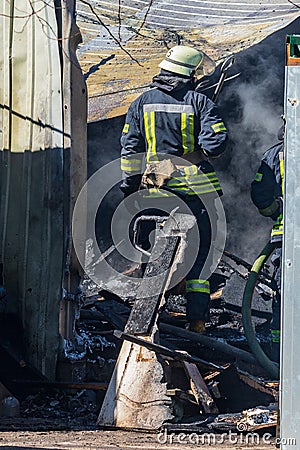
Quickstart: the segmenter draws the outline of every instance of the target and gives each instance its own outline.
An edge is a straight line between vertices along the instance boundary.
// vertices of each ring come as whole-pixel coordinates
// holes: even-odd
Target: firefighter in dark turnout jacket
[[[275,221],[271,233],[271,242],[278,242],[279,246],[273,254],[271,260],[274,267],[274,272],[273,276],[276,286],[276,290],[272,304],[273,314],[270,331],[271,337],[272,358],[275,362],[279,362],[280,346],[280,319],[281,297],[281,268],[282,246],[283,224],[283,204],[284,182],[284,145],[283,141],[284,135],[284,126],[278,132],[279,142],[265,152],[259,168],[251,185],[251,197],[253,202],[263,216],[269,217]]]
[[[209,281],[199,277],[209,251],[211,232],[211,227],[207,212],[198,196],[217,192],[220,196],[222,191],[214,169],[204,156],[215,157],[224,152],[227,138],[227,131],[214,103],[206,96],[195,91],[195,72],[202,69],[203,54],[194,48],[183,46],[175,46],[169,50],[165,58],[159,65],[161,71],[153,80],[150,90],[138,97],[129,108],[121,138],[121,168],[123,172],[123,181],[121,188],[126,196],[138,190],[141,183],[142,153],[146,154],[146,163],[151,167],[160,161],[160,155],[174,155],[193,162],[184,167],[174,167],[175,172],[159,186],[148,186],[147,194],[155,197],[166,196],[171,192],[177,195],[186,202],[196,217],[201,239],[200,247],[197,259],[186,279],[187,303],[187,316],[192,330],[200,332],[205,331],[205,319],[208,311],[210,295]]]

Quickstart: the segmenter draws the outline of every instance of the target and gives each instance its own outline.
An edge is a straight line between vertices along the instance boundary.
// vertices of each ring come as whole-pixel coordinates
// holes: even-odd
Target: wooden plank
[[[178,236],[159,236],[155,241],[149,262],[147,264],[142,282],[137,292],[137,298],[132,309],[131,313],[125,328],[125,331],[130,334],[149,335],[158,311],[162,296],[165,290],[168,277],[170,272],[170,268],[175,257],[176,251],[178,247],[180,239]],[[166,250],[161,252],[162,247]]]
[[[197,367],[194,363],[190,363],[183,360],[183,365],[187,375],[189,377],[190,381],[191,388],[198,403],[198,404],[202,406],[204,413],[211,414],[218,414],[219,412],[217,407],[199,371]]]
[[[245,383],[251,387],[260,391],[266,394],[270,395],[274,397],[274,401],[278,401],[278,398],[279,392],[275,389],[267,386],[264,382],[259,379],[257,379],[249,374],[240,370],[237,371],[237,372],[240,379]]]
[[[222,371],[223,367],[215,364],[194,356],[190,355],[186,352],[176,351],[155,343],[151,342],[152,341],[142,339],[135,336],[132,336],[126,333],[123,333],[118,330],[114,330],[114,334],[117,338],[126,340],[137,344],[145,347],[155,352],[169,357],[176,360],[182,361],[186,361],[192,363],[197,363],[202,365],[208,367]]]
[[[98,311],[99,311],[106,317],[107,321],[117,329],[122,330],[123,330],[126,322],[126,318],[123,318],[120,314],[120,313],[115,311],[115,304],[116,302],[112,300],[102,300],[104,301],[100,301],[95,305]],[[118,305],[125,313],[130,311],[131,310],[124,305]]]

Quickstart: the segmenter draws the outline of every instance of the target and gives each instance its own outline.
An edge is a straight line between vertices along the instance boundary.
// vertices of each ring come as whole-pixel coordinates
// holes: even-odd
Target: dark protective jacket
[[[271,234],[271,241],[273,242],[282,240],[283,226],[283,219],[282,204],[284,184],[284,169],[283,146],[283,142],[280,142],[269,149],[265,152],[258,171],[251,185],[251,197],[254,204],[259,210],[261,214],[267,217],[271,217],[275,222]]]
[[[193,90],[194,86],[191,80],[162,73],[153,79],[152,89],[144,93],[130,105],[121,137],[121,168],[123,172],[123,182],[120,189],[126,194],[130,194],[138,189],[141,179],[141,174],[143,163],[141,155],[146,153],[146,159],[148,163],[156,162],[159,153],[183,157],[197,151],[203,150],[207,156],[215,157],[220,155],[225,149],[227,138],[227,131],[214,103],[204,95]],[[212,165],[205,161],[200,165],[193,165],[178,173],[176,178],[170,180],[167,187],[177,193],[192,195],[196,193],[206,193],[208,180],[213,185],[215,190],[222,191]],[[202,172],[207,173],[207,178],[203,176]]]

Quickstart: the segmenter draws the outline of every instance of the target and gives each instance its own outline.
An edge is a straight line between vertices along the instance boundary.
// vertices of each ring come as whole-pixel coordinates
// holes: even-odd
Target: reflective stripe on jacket
[[[151,89],[143,94],[130,105],[121,137],[122,150],[121,155],[121,167],[123,171],[123,178],[122,191],[132,192],[138,188],[136,179],[132,179],[132,175],[137,174],[142,167],[142,163],[139,159],[138,154],[146,153],[146,162],[150,163],[158,161],[158,153],[182,156],[204,149],[207,156],[217,156],[225,150],[225,144],[227,140],[227,131],[214,103],[204,95],[194,91],[185,83],[182,89],[172,93],[157,88]],[[196,181],[195,188],[198,189],[201,182],[200,178]],[[183,185],[178,184],[178,188],[183,188]],[[189,182],[185,187],[190,188]],[[178,181],[185,183],[182,179]]]
[[[203,161],[197,165],[192,165],[179,169],[177,173],[173,175],[171,179],[166,182],[162,189],[152,188],[145,191],[141,190],[141,194],[144,197],[149,197],[154,198],[171,196],[174,194],[178,194],[181,196],[191,196],[196,195],[200,196],[205,194],[216,193],[220,196],[223,194],[218,177],[211,164],[207,161]]]
[[[251,198],[256,207],[261,211],[270,211],[264,215],[272,217],[275,221],[271,233],[271,242],[282,240],[283,228],[283,216],[276,203],[275,199],[280,197],[283,198],[284,190],[284,168],[283,143],[281,142],[265,152],[265,153],[258,171],[251,185]],[[276,217],[276,210],[278,215]]]
[[[167,182],[166,186],[170,189],[176,193],[184,195],[201,195],[216,192],[221,196],[222,194],[221,186],[216,173],[213,168],[211,164],[206,161],[204,161],[198,165],[192,165],[185,168],[179,169],[180,176],[175,176]]]

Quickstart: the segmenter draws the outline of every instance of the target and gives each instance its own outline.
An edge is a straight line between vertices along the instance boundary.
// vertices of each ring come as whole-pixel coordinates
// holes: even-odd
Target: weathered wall
[[[54,320],[58,317],[63,267],[64,228],[63,219],[63,205],[64,195],[61,185],[63,174],[63,127],[59,55],[57,41],[53,39],[49,40],[46,33],[56,29],[56,20],[53,8],[38,8],[44,6],[43,2],[36,2],[33,13],[27,1],[21,1],[17,11],[13,2],[4,1],[1,5],[0,25],[1,29],[1,74],[0,97],[2,126],[1,141],[1,213],[0,226],[1,248],[1,261],[4,267],[4,282],[7,292],[5,313],[10,312],[21,318],[25,333],[25,342],[30,361],[43,372],[53,375],[58,344],[58,325]],[[47,351],[47,346],[51,347],[51,352]]]
[[[82,106],[77,112],[77,123],[70,119],[69,112],[73,105],[70,97],[78,85],[71,73],[80,70],[72,61],[71,27],[63,26],[63,52],[59,51],[59,33],[54,2],[47,4],[42,0],[31,2],[21,0],[17,3],[9,0],[0,3],[0,47],[0,118],[1,122],[0,147],[0,243],[0,261],[4,269],[4,280],[7,296],[1,305],[1,319],[11,317],[14,322],[20,319],[24,330],[26,355],[23,357],[51,379],[55,377],[57,353],[59,345],[59,317],[64,275],[70,270],[69,248],[70,244],[70,223],[73,189],[70,182],[75,150],[71,137],[75,125],[82,138],[77,158],[85,154],[86,102],[86,92],[76,92],[78,103],[82,102]],[[60,11],[66,22],[72,12],[67,7]],[[86,171],[82,169],[82,174],[77,180],[78,189]],[[66,83],[70,92],[66,92]],[[72,14],[69,23],[74,19]]]

